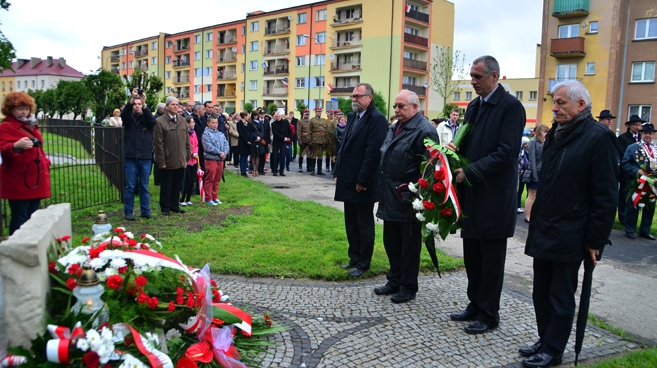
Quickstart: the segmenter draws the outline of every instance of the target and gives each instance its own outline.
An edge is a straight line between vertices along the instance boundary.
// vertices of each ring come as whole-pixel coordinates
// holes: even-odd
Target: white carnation
[[[118,367],[121,368],[149,368],[139,360],[133,356],[129,354],[125,354],[124,356],[123,354],[123,363]]]
[[[645,207],[645,204],[644,203],[640,203],[637,205],[641,208]]]
[[[433,223],[429,223],[425,225],[428,230],[433,232],[436,233],[439,231],[439,228],[438,224]]]
[[[136,275],[140,275],[144,272],[143,271],[140,267],[136,267],[133,269],[133,273]]]
[[[86,339],[92,351],[97,351],[102,344],[102,340],[100,334],[95,330],[92,329],[86,332]]]
[[[422,222],[426,220],[425,216],[420,212],[416,213],[416,218],[420,221]]]
[[[105,269],[103,273],[108,278],[111,276],[116,275],[120,274],[119,273],[118,269],[109,267]]]
[[[146,238],[151,241],[153,241],[156,239],[151,235],[149,234],[145,234],[145,238]]]
[[[124,233],[128,238],[133,239],[134,239],[134,236],[132,232],[126,232]]]
[[[79,339],[76,345],[77,348],[84,352],[86,352],[89,348],[89,344],[86,339]]]
[[[165,337],[167,341],[172,339],[179,338],[182,336],[180,332],[181,331],[179,331],[175,329],[171,329],[166,333]]]
[[[409,183],[408,186],[409,190],[414,193],[417,193],[417,189],[413,183]]]
[[[117,269],[122,267],[126,266],[126,261],[123,259],[119,258],[115,258],[110,262],[110,266]]]
[[[412,203],[413,208],[417,211],[423,210],[424,208],[424,207],[421,200],[417,199],[415,199]]]
[[[96,270],[106,265],[107,261],[106,259],[103,259],[99,257],[99,258],[92,259],[89,263],[89,264],[92,268]]]

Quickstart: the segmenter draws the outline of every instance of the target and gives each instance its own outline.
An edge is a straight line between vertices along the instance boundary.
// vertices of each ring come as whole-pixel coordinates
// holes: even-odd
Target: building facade
[[[437,53],[437,47],[453,47],[454,4],[446,0],[417,0],[380,2],[372,0],[330,0],[267,12],[259,11],[248,13],[245,19],[174,34],[166,34],[103,48],[101,55],[104,68],[120,75],[130,75],[136,67],[161,77],[165,82],[164,95],[176,95],[183,101],[221,103],[228,112],[239,110],[248,102],[256,108],[273,104],[283,110],[296,110],[299,103],[311,108],[328,106],[339,97],[348,98],[357,82],[368,82],[390,102],[403,87],[415,91],[420,98],[420,110],[430,115],[438,114],[442,107],[442,100],[429,86],[430,62]],[[389,105],[389,116],[394,113]]]
[[[639,115],[645,120],[654,122],[653,108],[657,103],[657,95],[655,85],[655,65],[657,58],[657,8],[653,0],[544,0],[543,17],[543,32],[539,86],[538,121],[549,125],[552,119],[551,88],[560,81],[571,79],[580,80],[588,89],[591,95],[592,109],[595,116],[602,110],[609,109],[617,117],[610,128],[620,134],[625,130],[624,123],[632,115]]]

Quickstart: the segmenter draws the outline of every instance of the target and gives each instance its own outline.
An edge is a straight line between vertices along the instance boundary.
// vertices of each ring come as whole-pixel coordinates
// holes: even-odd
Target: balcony
[[[232,55],[220,55],[217,60],[218,63],[231,62],[237,61],[236,60],[236,55],[234,54],[230,54]]]
[[[426,94],[426,88],[422,86],[418,86],[405,84],[402,84],[402,88],[405,89],[415,92],[418,96],[425,96]]]
[[[235,36],[226,36],[225,38],[221,39],[221,38],[217,40],[217,46],[230,44],[238,42]]]
[[[429,15],[425,13],[421,12],[411,9],[410,11],[406,12],[406,17],[409,18],[420,21],[424,23],[429,23]]]
[[[330,91],[330,94],[334,95],[339,94],[350,94],[354,91],[355,85],[354,86],[340,87],[334,87],[332,91]]]
[[[232,72],[224,72],[223,74],[219,73],[218,72],[217,79],[218,80],[233,80],[237,78],[236,75],[236,73]]]
[[[360,71],[361,67],[360,62],[355,62],[353,63],[332,63],[331,66],[331,72],[335,73],[344,72]]]
[[[135,56],[136,58],[148,56],[148,49],[146,48],[144,49],[138,50],[135,52]]]
[[[177,92],[175,95],[175,97],[180,99],[189,98],[190,96],[189,91],[183,90],[185,91]]]
[[[264,75],[276,75],[274,74],[281,75],[285,75],[289,74],[289,68],[287,67],[277,67],[273,70],[265,70],[263,74]]]
[[[550,47],[550,55],[557,58],[572,57],[581,57],[586,55],[584,49],[585,43],[585,39],[582,37],[574,37],[572,38],[568,38],[552,39]]]
[[[334,17],[333,22],[330,26],[336,27],[345,26],[357,23],[362,23],[363,21],[364,20],[360,17],[344,18],[340,19],[336,17]]]
[[[404,42],[413,44],[418,45],[424,47],[428,47],[428,39],[423,37],[407,33],[404,33]]]
[[[174,78],[173,81],[174,84],[188,84],[190,80],[190,77],[188,76],[179,76],[181,77]]]
[[[233,91],[229,91],[225,92],[220,91],[218,92],[216,97],[219,98],[232,98],[236,97],[236,94],[234,90]]]
[[[270,35],[281,34],[290,33],[290,28],[288,24],[286,27],[277,27],[273,26],[271,27],[265,28],[265,35]]]
[[[110,57],[110,61],[114,63],[116,63],[120,61],[120,56],[118,55],[114,55]]]
[[[289,47],[277,46],[270,46],[272,47],[267,46],[265,50],[265,55],[277,55],[288,54],[291,52],[290,51]]]
[[[404,58],[403,61],[403,67],[406,68],[414,69],[424,71],[426,72],[427,68],[427,64],[426,62],[412,59]]]
[[[188,67],[190,64],[191,63],[187,60],[174,60],[172,63],[174,68],[184,67]]]
[[[589,0],[553,0],[553,5],[552,16],[556,18],[565,18],[572,17],[585,16],[589,14]]]
[[[288,93],[288,89],[285,87],[264,87],[263,90],[263,96],[286,96]]]
[[[120,74],[120,69],[118,68],[111,68],[110,72],[118,75]]]
[[[174,52],[179,52],[186,51],[190,50],[190,46],[189,42],[178,42],[174,43]]]
[[[362,45],[362,39],[360,38],[354,38],[350,40],[336,40],[331,44],[330,48],[342,48],[357,47],[361,47]]]
[[[350,25],[356,23],[363,23],[362,15],[363,16],[362,8],[349,7],[347,8],[336,9],[336,12],[333,18],[333,22],[330,26],[337,27]]]
[[[568,80],[576,80],[581,82],[582,78],[570,77],[565,77],[567,78],[549,79],[548,80],[548,89],[547,93],[548,95],[552,95],[552,90],[555,85],[561,82]]]

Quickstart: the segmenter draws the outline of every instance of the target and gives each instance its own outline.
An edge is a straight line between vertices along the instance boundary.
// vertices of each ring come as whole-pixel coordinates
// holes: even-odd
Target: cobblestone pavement
[[[264,279],[251,279],[229,276],[215,277],[223,291],[229,295],[233,303],[253,311],[270,312],[275,321],[289,327],[287,331],[278,334],[272,339],[276,344],[265,357],[262,367],[518,367],[522,359],[517,352],[518,348],[531,344],[537,339],[533,307],[529,298],[505,289],[501,301],[501,324],[494,332],[481,335],[469,335],[462,330],[467,323],[450,321],[448,314],[463,309],[467,302],[465,298],[467,281],[463,272],[446,274],[441,279],[436,276],[420,276],[420,289],[415,300],[400,305],[389,302],[389,297],[375,296],[373,288],[385,284],[385,278],[343,283]],[[636,348],[636,344],[593,326],[588,326],[580,361],[617,354]],[[564,365],[574,362],[574,331],[564,356]]]

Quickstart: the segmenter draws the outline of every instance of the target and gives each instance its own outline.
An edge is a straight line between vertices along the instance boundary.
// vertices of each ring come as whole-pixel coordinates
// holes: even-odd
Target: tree
[[[385,99],[382,93],[378,91],[375,91],[374,95],[373,102],[375,106],[383,115],[387,117],[388,112],[387,108],[387,104]]]
[[[28,89],[27,94],[32,97],[35,101],[36,106],[35,113],[35,117],[39,117],[38,116],[40,112],[44,114],[46,113],[43,109],[42,102],[43,90],[39,90],[39,89],[36,90]]]
[[[85,119],[86,113],[92,101],[92,97],[90,92],[86,85],[81,81],[70,81],[60,80],[57,85],[58,95],[57,94],[58,105],[65,106],[67,111],[73,113],[73,120],[74,120],[81,115],[83,120]]]
[[[352,102],[351,100],[347,98],[339,97],[338,100],[338,108],[342,111],[345,116],[352,110],[351,105],[352,107]]]
[[[51,88],[44,91],[43,92],[40,99],[41,100],[42,110],[46,117],[53,117],[57,111],[55,106],[56,94],[56,90]]]
[[[248,102],[244,104],[244,110],[251,114],[254,109],[253,105],[250,103]]]
[[[164,84],[162,80],[158,77],[149,75],[148,73],[138,69],[135,69],[130,77],[124,74],[123,78],[126,88],[130,91],[134,88],[143,89],[147,95],[146,104],[152,108],[158,104],[158,94],[162,91]]]
[[[302,101],[298,101],[296,107],[297,111],[299,111],[301,117],[303,116],[304,110],[308,109],[308,108]]]
[[[114,109],[118,108],[127,101],[127,97],[124,85],[119,76],[109,71],[99,69],[95,74],[88,75],[83,79],[83,83],[87,86],[91,94],[92,100],[92,108],[97,120],[100,121],[106,117],[111,115]]]
[[[443,106],[446,106],[449,98],[456,92],[462,90],[459,86],[460,81],[464,79],[465,73],[465,55],[460,53],[458,50],[453,51],[451,48],[447,47],[436,46],[437,53],[432,60],[430,78],[432,89],[438,93],[443,98]],[[443,110],[443,117],[448,118],[450,109],[445,115],[445,107]]]
[[[276,104],[272,103],[267,106],[267,110],[270,115],[272,115],[278,110],[278,106]]]
[[[15,51],[16,51],[12,43],[6,38],[4,34],[0,30],[0,74],[4,69],[9,69],[13,71],[12,64],[12,60],[16,58]],[[8,10],[8,9],[11,4],[5,0],[0,0],[0,9]]]

